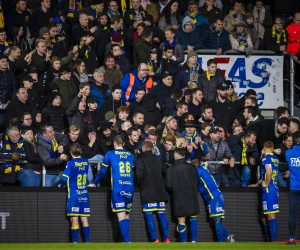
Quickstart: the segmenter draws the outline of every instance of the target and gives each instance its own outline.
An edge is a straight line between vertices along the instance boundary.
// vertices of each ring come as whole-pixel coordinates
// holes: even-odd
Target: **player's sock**
[[[124,241],[125,242],[130,242],[130,240],[128,228],[129,228],[128,225],[128,221],[129,221],[128,219],[124,219],[124,220],[119,221],[119,224],[120,230],[122,234]]]
[[[90,242],[90,227],[88,226],[86,227],[82,227],[82,229],[84,240],[87,244],[88,243]]]
[[[168,222],[167,220],[164,212],[158,212],[158,217],[160,221],[160,224],[162,228],[163,233],[163,237],[164,239],[169,238],[168,231]]]
[[[222,223],[223,231],[223,237],[227,238],[227,240],[230,235],[229,233],[223,225]]]
[[[191,241],[194,242],[196,241],[197,237],[198,227],[197,223],[197,219],[196,217],[192,217],[191,219],[190,217],[190,223],[191,237]]]
[[[277,240],[277,235],[278,227],[276,217],[275,219],[269,220],[270,232],[270,234],[272,241],[273,242]]]
[[[263,228],[265,235],[267,239],[268,240],[270,233],[269,229],[269,225],[264,225]]]
[[[218,242],[224,242],[223,235],[223,226],[221,221],[220,220],[216,220],[218,221],[215,221],[216,234],[217,234]]]
[[[177,230],[179,233],[180,241],[182,242],[186,242],[186,225],[184,224],[178,224],[177,226]]]
[[[151,241],[154,241],[155,240],[157,236],[156,235],[156,227],[152,213],[153,212],[145,212],[144,215],[146,222],[148,231],[150,235]]]
[[[78,224],[77,226],[73,226],[71,227],[71,231],[72,243],[77,243],[78,241],[79,226]]]

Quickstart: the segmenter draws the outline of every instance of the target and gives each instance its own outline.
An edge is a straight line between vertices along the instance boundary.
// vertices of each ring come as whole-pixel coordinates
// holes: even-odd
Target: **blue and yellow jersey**
[[[266,188],[263,187],[263,192],[265,192],[267,193],[274,190],[278,191],[277,182],[278,171],[279,165],[279,159],[275,156],[272,154],[267,154],[262,160],[262,164],[263,166],[261,170],[262,181],[266,181],[266,170],[267,168],[271,168],[272,172],[272,178],[271,178],[269,186]]]
[[[198,174],[200,179],[200,184],[198,187],[198,189],[201,194],[207,203],[209,203],[209,201],[214,199],[220,197],[222,194],[217,185],[214,178],[212,176],[207,168],[207,167],[206,163],[202,163],[197,169]]]
[[[196,130],[191,136],[189,136],[187,135],[185,130],[184,132],[183,130],[182,135],[183,136],[186,138],[188,145],[192,145],[190,144],[195,143],[197,147],[198,146],[201,150],[202,154],[206,155],[208,152],[208,148],[205,142],[203,140],[201,144],[198,140],[195,138],[200,137],[198,133],[197,132]]]
[[[125,186],[129,185],[134,186],[132,169],[134,165],[134,156],[130,151],[122,149],[115,149],[117,150],[108,151],[106,154],[102,164],[102,167],[99,173],[94,182],[94,184],[97,184],[100,180],[107,170],[110,165],[111,167],[111,181],[112,189],[123,189],[125,184]]]
[[[88,183],[87,179],[89,164],[88,160],[84,158],[79,157],[68,161],[66,167],[62,176],[62,180],[60,185],[63,186],[67,183],[68,193],[68,198],[72,198],[80,196],[85,196],[88,194],[87,187]]]

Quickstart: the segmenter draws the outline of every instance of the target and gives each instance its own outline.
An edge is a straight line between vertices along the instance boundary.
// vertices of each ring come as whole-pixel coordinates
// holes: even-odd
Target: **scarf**
[[[194,67],[190,66],[188,62],[187,63],[187,64],[190,69],[190,82],[198,83],[199,77],[198,70],[199,72],[199,65],[198,63],[196,67]]]
[[[172,46],[174,51],[175,51],[176,43],[176,41],[175,38],[171,44],[169,41],[165,41],[164,43],[164,47],[168,46],[166,45],[171,45]]]
[[[150,58],[147,62],[147,67],[150,72],[155,72],[153,73],[158,74],[162,72],[162,61],[156,63],[158,64],[155,64]],[[156,79],[155,81],[153,78],[153,86],[155,86],[161,83],[160,82],[160,81]]]
[[[206,71],[206,76],[209,82],[211,79],[212,78],[216,75],[208,72],[210,71]]]
[[[187,15],[191,18],[194,20],[192,21],[194,25],[197,23],[196,17],[198,13],[198,11],[196,12],[192,12],[194,13],[187,12]]]
[[[247,24],[250,28],[254,28],[254,23],[250,24],[247,23]]]
[[[9,50],[10,46],[8,42],[6,40],[3,45],[2,43],[0,46],[0,52],[5,52],[8,48]]]
[[[253,15],[255,19],[258,18],[263,21],[265,18],[265,8],[264,6],[260,8],[254,7],[253,11]],[[255,26],[258,32],[258,34],[259,38],[263,39],[265,30],[264,26],[260,23],[256,23],[258,22],[254,23]]]
[[[59,146],[55,138],[51,141],[46,139],[41,133],[38,133],[38,137],[43,141],[48,144],[51,145],[51,149],[50,156],[52,158],[57,158],[58,151],[56,150],[58,150],[58,146]]]
[[[106,12],[109,18],[112,19],[113,16],[116,15],[120,15],[120,14],[117,10],[117,13],[115,14],[109,9],[108,8],[107,12]]]
[[[222,32],[221,30],[216,30],[216,28],[217,27],[213,26],[213,30],[217,33],[218,36],[220,36]]]
[[[127,11],[127,7],[126,0],[121,0],[121,7],[123,16],[124,16],[126,11]],[[130,0],[129,3],[130,7],[129,5],[129,9],[133,8],[132,7],[132,1]]]
[[[92,9],[94,17],[97,19],[99,18],[99,14],[104,11],[103,10],[103,9],[98,8],[96,5],[91,5],[90,8]]]
[[[283,41],[284,41],[283,45],[287,45],[287,41],[286,34],[285,30],[283,29],[280,33],[276,32],[275,25],[273,25],[272,28],[272,41],[275,42],[277,42],[275,43],[281,45],[280,40],[281,42],[281,36],[283,36]]]
[[[81,0],[69,0],[69,12],[67,16],[67,17],[72,18],[74,18],[74,12],[82,9],[82,7]]]
[[[87,46],[87,48],[85,52],[85,56],[87,59],[90,51],[91,53],[91,47],[89,46]],[[85,44],[80,44],[79,47],[80,50],[84,45]]]
[[[5,169],[5,174],[8,174],[12,172],[12,168],[14,165],[15,169],[15,173],[16,172],[20,171],[20,165],[8,164],[6,164],[4,165]],[[5,135],[5,151],[6,153],[11,154],[13,153],[11,148],[10,141],[8,135]],[[23,153],[22,150],[22,145],[19,140],[17,143],[17,152],[21,154]]]
[[[139,10],[139,12],[137,13],[132,9],[134,8],[129,9],[129,16],[132,21],[133,18],[136,14],[140,14],[143,18],[144,20],[145,16],[145,10],[144,12],[143,8],[140,7]]]
[[[85,73],[80,73],[79,79],[80,83],[89,82],[88,77]]]
[[[231,14],[233,15],[235,21],[238,21],[238,19],[239,21],[238,16],[235,10],[232,10]],[[241,14],[240,15],[241,20],[242,20],[245,14],[246,13],[242,10]]]
[[[243,146],[242,150],[242,154],[241,165],[246,165],[248,164],[246,154],[247,148],[248,148],[245,143],[244,137],[241,138],[242,144],[242,148]]]
[[[241,46],[246,46],[244,47],[248,48],[248,45],[245,32],[241,32],[243,33],[237,33],[237,39],[240,47]]]

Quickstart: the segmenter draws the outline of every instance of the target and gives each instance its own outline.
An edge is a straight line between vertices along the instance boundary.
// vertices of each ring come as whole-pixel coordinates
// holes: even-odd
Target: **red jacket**
[[[286,30],[288,34],[288,40],[287,51],[296,56],[298,53],[300,49],[300,24],[291,23],[286,29]]]

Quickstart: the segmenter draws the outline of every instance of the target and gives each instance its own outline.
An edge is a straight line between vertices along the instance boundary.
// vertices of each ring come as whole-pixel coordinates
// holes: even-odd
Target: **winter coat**
[[[138,65],[141,63],[147,63],[147,62],[150,58],[150,43],[146,41],[146,40],[142,38],[139,38],[135,40],[133,44],[134,48],[133,54],[134,68],[138,68]]]
[[[105,120],[105,114],[109,111],[111,111],[117,114],[117,110],[120,106],[124,105],[123,104],[122,100],[116,101],[117,100],[113,100],[112,96],[109,96],[107,101],[103,102],[105,103],[101,106],[100,113],[100,119],[101,121]],[[124,104],[125,106],[125,103]]]
[[[164,181],[162,175],[160,160],[158,156],[153,154],[152,151],[146,151],[139,157],[136,163],[136,169],[137,183],[140,187],[140,191],[141,199],[142,204],[164,202],[168,200],[168,196],[164,186]]]
[[[204,141],[207,145],[208,149],[208,153],[210,156],[209,161],[223,161],[224,158],[228,159],[232,157],[233,157],[232,153],[227,142],[224,140],[220,139],[217,145],[217,150],[215,150],[211,140],[210,138],[205,138]],[[208,169],[211,174],[217,174],[221,172],[221,169],[222,165],[220,164],[208,164]]]
[[[263,40],[264,42],[265,48],[266,50],[270,50],[276,52],[278,53],[276,54],[282,54],[282,52],[280,50],[280,46],[285,45],[284,40],[284,38],[282,34],[281,36],[279,45],[277,42],[276,44],[276,40],[277,39],[273,40],[272,35],[272,29],[269,29],[265,31]],[[286,31],[285,30],[286,36],[286,44],[288,41],[288,35]]]
[[[123,76],[131,71],[130,68],[130,64],[128,59],[123,56],[119,56],[121,57],[115,57],[115,63],[120,67],[120,71],[121,71]]]
[[[176,58],[176,60],[175,60],[177,64],[182,63],[184,60],[184,51],[183,47],[180,43],[178,37],[176,40],[175,50],[173,47],[173,54]],[[165,42],[162,42],[160,45],[161,50],[163,50],[163,49]]]
[[[6,103],[10,100],[12,100],[13,95],[15,92],[17,88],[17,84],[18,85],[14,75],[10,70],[6,70],[4,71],[0,70],[0,101],[2,104]]]
[[[31,110],[32,112],[30,104],[27,102],[25,103],[21,102],[17,97],[16,100],[13,100],[7,105],[6,110],[4,116],[3,126],[6,128],[9,127],[9,123],[12,118],[20,118],[25,112],[29,112],[30,114]]]
[[[220,69],[217,69],[215,75],[216,76],[211,77],[210,81],[207,79],[206,72],[200,75],[198,86],[202,89],[204,97],[207,101],[208,102],[212,101],[216,98],[217,94],[217,87],[220,83],[224,82],[225,78]]]
[[[207,6],[205,3],[203,6],[199,8],[199,10],[203,16],[207,18],[208,22],[208,25],[213,24],[218,19],[223,20],[223,17],[221,9],[217,7],[213,6],[213,7],[214,8],[209,11],[207,11]]]
[[[43,27],[48,27],[48,24],[53,21],[54,16],[52,11],[50,10],[49,10],[45,13],[41,8],[37,8],[32,14],[32,15],[29,22],[29,28],[31,36],[32,37],[37,38],[39,35],[39,30]]]
[[[59,88],[59,93],[61,96],[61,106],[65,108],[66,109],[69,107],[73,100],[73,99],[77,93],[76,88],[76,84],[71,81],[65,81],[60,78],[55,78],[53,82],[57,84]]]
[[[227,31],[225,30],[223,30],[219,36],[215,30],[213,29],[214,25],[213,24],[209,27],[208,34],[208,38],[205,43],[205,48],[209,49],[213,49],[216,50],[220,48],[222,49],[222,52],[225,52],[231,49],[231,44],[229,39],[229,35]]]
[[[171,95],[175,87],[173,85],[169,87],[170,86],[167,86],[163,83],[160,84],[155,86],[151,89],[150,93],[154,96],[156,100],[159,104],[160,105],[160,109],[163,110],[164,105],[166,98],[172,97],[171,96]]]
[[[170,98],[166,98],[164,102],[163,109],[163,117],[167,117],[171,115],[174,111],[176,107],[177,102],[175,98],[174,98],[168,97]]]
[[[170,191],[172,196],[172,200],[173,212],[175,217],[191,216],[196,215],[200,212],[200,209],[198,199],[198,191],[199,179],[196,168],[191,164],[187,163],[185,159],[176,160],[174,164],[168,168],[165,183],[166,188]]]
[[[113,69],[109,70],[106,66],[103,66],[100,68],[105,70],[104,79],[108,82],[110,91],[111,91],[113,86],[118,85],[119,85],[120,81],[122,80],[123,76],[122,71],[121,73],[120,69],[119,65],[115,65]]]
[[[249,35],[250,33],[250,37],[253,45],[253,49],[258,50],[259,46],[259,41],[258,32],[256,28],[254,27],[256,26],[250,27],[247,23],[245,19],[246,26],[244,28]]]
[[[25,169],[40,172],[42,172],[42,161],[40,157],[37,154],[34,149],[34,146],[30,143],[25,140],[23,142],[23,146],[26,156],[26,160],[28,163],[22,165],[22,168]]]
[[[41,56],[36,53],[33,53],[32,57],[32,61],[31,65],[32,64],[36,67],[37,71],[37,72],[39,76],[46,71],[47,71],[50,66],[50,61],[46,61],[46,57],[45,55]]]
[[[204,23],[208,25],[209,23],[208,24],[208,19],[204,16],[202,14],[199,10],[198,12],[194,19],[192,19],[192,23],[194,23],[195,26],[198,26],[204,24]],[[187,12],[189,11],[185,11],[184,15],[180,18],[182,23],[184,23],[184,19],[187,17],[191,18],[187,15],[189,14]],[[193,22],[194,20],[197,22]]]
[[[240,52],[244,52],[246,48],[244,45],[240,45],[237,39],[237,33],[234,31],[230,33],[229,38],[231,43],[232,49],[237,51]],[[248,48],[253,48],[253,44],[252,43],[250,34],[248,33],[244,30],[244,31],[246,34],[246,38],[248,46]]]
[[[292,23],[286,29],[287,34],[288,32],[288,42],[286,51],[296,56],[298,55],[300,49],[300,45],[299,41],[300,37],[300,24]]]
[[[165,15],[161,16],[158,22],[158,27],[163,31],[165,31],[166,28],[171,27],[175,25],[179,25],[179,20],[177,20],[177,13],[172,13],[170,17],[171,22],[170,24],[168,23],[167,22]]]
[[[111,95],[109,88],[108,83],[104,82],[103,84],[102,82],[102,90],[104,91],[100,91],[98,87],[93,83],[90,83],[90,95],[88,96],[96,98],[98,102],[97,108],[97,112],[99,112],[106,99]]]
[[[47,107],[43,109],[42,114],[42,121],[45,123],[49,124],[53,127],[54,131],[60,132],[68,128],[69,127],[65,108],[64,108],[61,106],[53,106],[50,102]]]

